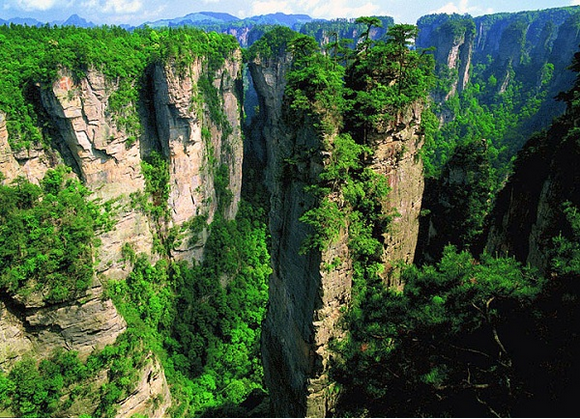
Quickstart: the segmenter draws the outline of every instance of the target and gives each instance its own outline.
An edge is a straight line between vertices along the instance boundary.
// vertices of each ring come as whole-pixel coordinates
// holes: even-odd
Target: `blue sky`
[[[127,23],[136,25],[148,21],[182,16],[189,13],[203,11],[226,12],[242,18],[250,16],[277,12],[292,13],[304,13],[316,18],[356,17],[367,15],[386,15],[394,17],[397,22],[414,23],[420,16],[434,12],[461,13],[468,13],[475,16],[491,13],[541,9],[574,5],[580,5],[580,0],[442,0],[291,0],[173,0],[0,0],[0,18],[32,17],[42,21],[63,20],[75,13],[97,24],[114,24]]]

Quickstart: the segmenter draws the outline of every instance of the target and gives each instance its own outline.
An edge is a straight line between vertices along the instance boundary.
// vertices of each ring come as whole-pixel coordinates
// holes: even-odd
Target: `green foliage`
[[[287,75],[287,84],[285,90],[285,96],[289,102],[291,110],[289,113],[291,118],[312,118],[312,125],[322,134],[330,135],[341,127],[341,114],[344,107],[343,92],[343,83],[344,69],[335,63],[328,57],[322,54],[314,38],[303,35],[296,35],[289,43],[289,50],[295,55],[292,68]]]
[[[230,182],[229,171],[229,167],[223,163],[222,165],[218,166],[214,174],[214,188],[218,202],[218,211],[223,214],[224,210],[229,207],[233,199],[233,193],[229,188]]]
[[[553,239],[554,245],[552,264],[554,271],[560,275],[580,275],[580,214],[577,208],[573,206],[570,202],[563,203],[563,211],[570,225],[571,233],[569,238],[561,234],[561,233]]]
[[[301,254],[305,254],[312,250],[324,251],[339,238],[341,232],[346,226],[345,218],[337,203],[325,196],[318,206],[307,211],[300,218],[301,221],[309,225],[314,229],[314,233],[312,233],[302,245],[301,250]]]
[[[415,38],[417,29],[411,25],[395,25],[388,30],[389,39],[385,42],[365,42],[360,45],[352,63],[347,69],[345,78],[348,106],[346,114],[347,128],[353,135],[366,141],[370,132],[376,131],[380,132],[384,131],[394,116],[408,108],[411,104],[425,99],[434,82],[432,74],[434,64],[431,56],[409,50],[409,40]]]
[[[48,358],[38,361],[31,358],[26,358],[16,363],[7,375],[0,374],[0,407],[4,408],[17,417],[63,417],[75,412],[91,417],[99,416],[110,417],[114,416],[119,401],[130,394],[136,383],[136,369],[143,356],[134,345],[137,341],[123,334],[114,346],[107,346],[103,350],[91,354],[83,363],[75,351],[57,350]],[[97,388],[95,379],[104,369],[108,369],[108,381]],[[70,410],[77,400],[85,400],[80,410]],[[99,404],[94,412],[94,404]]]
[[[163,259],[152,266],[143,255],[138,255],[134,261],[133,270],[126,281],[110,281],[107,291],[128,324],[128,334],[138,340],[142,352],[150,350],[160,358],[172,389],[175,415],[200,415],[208,409],[230,404],[240,404],[254,388],[263,388],[261,365],[259,361],[260,326],[264,316],[267,297],[267,280],[271,272],[266,243],[266,227],[263,221],[264,213],[242,201],[237,219],[229,222],[217,215],[209,227],[210,233],[205,246],[203,262],[190,267],[185,263],[168,263]],[[206,217],[199,217],[191,226],[197,230],[205,227]],[[118,400],[120,392],[111,387],[106,400]],[[111,404],[101,407],[98,412],[108,413]]]
[[[389,290],[379,281],[360,288],[357,298],[345,317],[345,326],[349,331],[349,336],[335,346],[340,355],[335,366],[334,375],[343,392],[339,409],[341,415],[359,415],[364,412],[370,416],[382,416],[386,414],[398,416],[463,416],[475,413],[483,417],[495,413],[503,416],[509,413],[519,398],[525,396],[520,378],[514,368],[509,336],[501,333],[511,321],[530,308],[542,290],[543,282],[511,259],[494,259],[485,255],[481,261],[476,261],[466,252],[459,253],[450,246],[437,266],[409,267],[402,273],[406,286],[402,293]],[[407,395],[412,393],[416,396],[410,401]]]
[[[279,56],[282,52],[287,50],[288,43],[292,41],[292,39],[298,35],[298,33],[284,26],[273,26],[272,28],[267,28],[265,33],[255,42],[252,45],[247,51],[246,58],[248,61],[252,61],[257,58],[264,59],[270,59]]]
[[[104,204],[88,199],[90,193],[80,182],[67,175],[67,169],[60,167],[54,170],[49,170],[39,186],[30,183],[20,178],[11,186],[0,186],[0,287],[9,292],[25,296],[32,292],[41,292],[46,301],[59,302],[69,299],[85,289],[91,284],[94,275],[93,262],[93,249],[98,244],[95,238],[96,232],[113,228],[111,203]]]
[[[149,156],[142,160],[141,165],[141,171],[145,179],[145,194],[150,197],[145,204],[144,211],[158,221],[165,219],[169,214],[168,202],[170,187],[169,160],[157,152],[152,152]]]

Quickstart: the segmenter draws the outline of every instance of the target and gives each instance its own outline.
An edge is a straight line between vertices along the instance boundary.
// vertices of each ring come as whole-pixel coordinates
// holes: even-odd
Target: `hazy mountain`
[[[292,14],[288,15],[283,13],[276,13],[256,16],[246,19],[260,24],[282,25],[283,26],[293,27],[298,24],[299,25],[315,20],[308,15],[302,14]]]
[[[83,18],[76,14],[73,14],[65,21],[60,25],[65,26],[72,26],[88,28],[94,27],[97,26],[93,23]]]
[[[205,12],[200,12],[198,13],[191,13],[184,16],[170,19],[163,19],[146,23],[143,25],[147,25],[151,27],[176,26],[202,26],[208,24],[218,24],[235,22],[241,19],[227,13]]]

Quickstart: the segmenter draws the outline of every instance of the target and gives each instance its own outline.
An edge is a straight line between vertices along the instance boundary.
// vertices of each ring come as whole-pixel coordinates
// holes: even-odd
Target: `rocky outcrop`
[[[580,171],[577,164],[580,152],[575,136],[567,134],[578,124],[578,111],[569,112],[553,124],[549,131],[533,137],[518,154],[513,173],[503,190],[499,193],[495,207],[490,219],[490,229],[487,239],[487,251],[492,254],[511,255],[521,262],[537,268],[541,271],[546,271],[549,266],[554,237],[559,235],[570,236],[570,225],[563,211],[563,206],[567,201],[576,208],[580,207]]]
[[[126,323],[118,313],[110,300],[102,300],[102,289],[101,285],[95,285],[82,295],[71,301],[56,305],[45,303],[40,295],[33,295],[25,300],[14,297],[4,296],[1,304],[0,317],[0,330],[4,337],[3,343],[0,347],[0,366],[9,365],[19,360],[26,354],[33,354],[42,357],[51,355],[55,349],[60,348],[77,351],[81,357],[86,357],[95,349],[101,349],[108,344],[114,343],[116,339],[126,328]]]
[[[217,199],[214,184],[215,168],[224,165],[229,169],[229,186],[234,198],[225,210],[226,219],[232,219],[237,212],[241,189],[242,146],[240,121],[241,109],[238,90],[241,73],[241,55],[239,54],[211,76],[211,83],[218,93],[227,127],[212,119],[211,110],[204,109],[203,103],[206,99],[198,85],[200,77],[209,77],[201,60],[196,61],[187,71],[178,72],[174,65],[156,66],[154,70],[154,102],[159,135],[164,153],[170,156],[170,177],[171,189],[168,203],[172,213],[172,223],[179,225],[197,215],[208,215],[208,223],[212,220],[217,208]],[[203,138],[202,129],[207,129],[210,134],[209,138]],[[232,129],[228,136],[223,132]]]
[[[120,403],[116,417],[122,418],[137,417],[164,417],[167,409],[171,406],[171,397],[164,372],[162,367],[157,359],[152,353],[144,361],[145,366],[141,369],[139,379],[137,385],[132,393]]]
[[[93,191],[95,196],[104,200],[116,199],[119,210],[118,222],[114,230],[105,234],[101,239],[102,243],[97,255],[97,271],[111,278],[124,278],[127,274],[125,266],[121,259],[121,248],[126,243],[130,243],[137,252],[151,253],[153,238],[148,219],[131,207],[130,194],[142,191],[145,186],[145,180],[140,169],[141,157],[140,142],[134,139],[128,140],[132,135],[118,125],[114,119],[115,115],[108,110],[108,100],[116,87],[106,82],[103,73],[88,70],[87,76],[76,83],[68,72],[62,71],[58,80],[54,82],[51,89],[42,89],[42,99],[44,106],[54,123],[62,140],[61,145],[62,153],[87,187]]]
[[[435,100],[440,103],[444,102],[457,93],[461,93],[466,87],[469,81],[474,44],[475,32],[474,22],[469,18],[463,17],[454,19],[446,15],[441,15],[419,20],[420,30],[417,45],[421,48],[434,48],[434,57],[440,74],[451,74],[450,86],[444,91],[435,93]]]
[[[320,296],[324,295],[320,270],[321,254],[300,255],[300,247],[310,232],[307,226],[299,221],[299,217],[314,204],[313,198],[305,193],[304,187],[313,182],[322,168],[322,162],[319,155],[308,156],[304,155],[296,172],[290,172],[290,168],[284,164],[286,159],[312,148],[318,149],[318,139],[308,128],[296,130],[283,123],[283,97],[287,73],[291,63],[290,54],[282,57],[255,61],[249,65],[260,102],[260,128],[257,132],[259,138],[254,140],[257,149],[260,143],[265,148],[261,154],[264,160],[266,185],[271,195],[270,230],[272,237],[271,259],[273,268],[269,288],[269,308],[262,330],[262,352],[266,380],[271,396],[272,406],[276,415],[299,417],[313,411],[308,405],[308,380],[314,377],[315,362],[317,358],[313,325],[316,307],[321,304]]]
[[[343,337],[344,332],[339,325],[342,311],[351,299],[352,279],[352,261],[349,253],[347,227],[343,228],[337,238],[323,251],[300,252],[312,229],[298,219],[317,203],[314,197],[305,191],[305,187],[317,183],[329,153],[323,150],[319,136],[308,116],[303,122],[292,121],[284,110],[284,91],[287,73],[291,64],[291,57],[284,54],[277,58],[263,59],[259,57],[249,65],[260,102],[260,117],[254,130],[250,149],[256,151],[255,159],[264,166],[266,182],[270,195],[270,230],[272,238],[271,258],[273,269],[269,289],[269,305],[262,331],[262,353],[266,382],[269,388],[273,411],[278,416],[303,416],[322,417],[332,414],[337,395],[329,375],[331,353],[329,345],[332,340]],[[393,223],[393,229],[384,236],[385,249],[383,258],[387,268],[397,260],[411,261],[414,252],[423,185],[422,164],[417,154],[422,142],[418,132],[422,107],[418,106],[399,116],[382,134],[373,137],[375,152],[371,168],[389,179],[392,190],[384,210],[391,213],[395,207],[399,213]],[[327,134],[324,141],[331,144],[334,134]],[[395,279],[391,286],[401,286]]]
[[[83,297],[79,298],[72,304],[52,305],[37,307],[27,306],[24,312],[24,325],[32,339],[35,349],[39,353],[51,354],[55,348],[63,347],[67,349],[77,351],[81,357],[87,356],[95,349],[102,349],[105,345],[114,343],[116,339],[126,328],[126,324],[113,305],[112,300],[102,300],[102,287],[94,286]]]
[[[388,286],[401,289],[403,285],[398,279],[398,275],[390,275],[390,268],[398,262],[412,263],[414,258],[417,245],[419,226],[419,219],[424,188],[423,164],[419,154],[421,148],[423,144],[423,138],[419,131],[423,106],[417,103],[396,117],[385,132],[375,137],[373,147],[375,149],[371,166],[374,171],[383,175],[389,180],[390,191],[384,209],[385,213],[394,213],[394,217],[388,230],[384,235],[384,245],[383,260],[386,267],[384,279]]]
[[[9,139],[9,135],[6,124],[6,116],[0,112],[0,174],[2,172],[3,184],[9,184],[18,177],[23,177],[34,183],[38,183],[44,176],[47,170],[63,160],[56,153],[45,150],[40,144],[31,145],[30,147],[17,150],[12,150]]]

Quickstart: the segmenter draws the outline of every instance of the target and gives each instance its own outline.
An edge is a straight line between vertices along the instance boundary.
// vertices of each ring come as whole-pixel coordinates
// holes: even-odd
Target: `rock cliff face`
[[[384,211],[396,213],[387,233],[384,234],[384,247],[383,260],[386,266],[385,281],[388,286],[398,288],[404,286],[393,276],[389,276],[391,266],[397,262],[412,263],[417,245],[419,226],[419,219],[422,203],[422,198],[425,186],[423,172],[423,164],[419,154],[423,141],[419,131],[423,106],[417,103],[396,117],[389,127],[386,132],[375,137],[373,146],[374,152],[372,167],[375,172],[382,174],[388,178],[391,191],[388,196]]]
[[[185,72],[179,74],[171,64],[150,69],[145,77],[150,88],[146,91],[138,113],[143,129],[138,139],[117,122],[117,116],[109,105],[109,99],[118,87],[97,70],[89,70],[86,76],[75,83],[71,74],[64,69],[52,85],[39,88],[41,104],[55,130],[54,149],[40,146],[16,152],[11,151],[4,115],[0,115],[0,169],[6,185],[20,175],[36,184],[49,169],[63,163],[69,166],[97,198],[116,201],[116,228],[99,236],[102,243],[95,256],[97,275],[88,291],[73,300],[55,305],[45,303],[40,296],[31,296],[24,301],[7,294],[0,294],[0,367],[8,367],[28,353],[38,358],[50,355],[54,349],[60,347],[78,351],[81,357],[114,341],[127,327],[111,301],[103,298],[102,279],[124,279],[129,272],[121,257],[121,247],[128,242],[136,252],[148,254],[153,262],[159,257],[153,252],[153,237],[155,227],[147,215],[132,204],[131,194],[144,192],[146,182],[141,169],[141,162],[153,150],[160,150],[168,159],[170,168],[169,227],[179,227],[196,215],[206,215],[211,221],[217,209],[214,187],[214,176],[218,167],[225,165],[229,172],[229,185],[233,198],[223,210],[226,218],[234,218],[237,211],[241,186],[242,148],[240,122],[241,108],[238,89],[241,64],[240,51],[229,58],[222,67],[210,76],[225,122],[215,123],[197,89],[200,76],[208,77],[207,70],[201,61],[194,62]],[[158,361],[152,356],[141,372],[141,381],[134,393],[121,404],[120,416],[142,415],[162,416],[172,402],[163,371]],[[202,254],[204,242],[190,244],[186,233],[179,248],[173,250],[170,257],[181,260],[189,260]],[[202,127],[208,134],[202,135]]]
[[[580,41],[580,35],[576,29],[580,10],[576,8],[559,8],[530,12],[495,14],[473,18],[467,15],[431,15],[420,18],[418,22],[419,32],[417,43],[418,48],[436,47],[434,53],[440,74],[450,75],[450,86],[435,99],[441,102],[445,101],[456,92],[461,92],[473,77],[479,77],[485,82],[492,74],[497,80],[496,91],[502,93],[513,78],[528,78],[532,81],[528,88],[537,90],[541,85],[546,63],[554,65],[554,78],[550,81],[548,97],[553,97],[560,91],[567,89],[573,79],[564,69],[570,64],[572,55]],[[535,129],[545,128],[553,117],[563,112],[563,106],[549,99],[542,114],[547,114]],[[481,74],[479,67],[486,68],[485,73]]]
[[[322,168],[320,155],[304,158],[297,174],[284,169],[284,160],[318,146],[316,137],[305,128],[292,129],[283,122],[283,96],[287,73],[291,63],[291,56],[287,56],[251,63],[250,69],[259,98],[261,117],[260,143],[266,148],[260,155],[264,161],[266,185],[271,195],[270,230],[272,237],[271,257],[273,269],[269,287],[269,309],[262,330],[262,351],[266,380],[271,393],[272,406],[276,415],[287,416],[304,416],[313,411],[309,410],[307,392],[308,380],[313,377],[316,350],[313,329],[314,313],[323,292],[320,272],[321,256],[310,254],[306,256],[299,255],[299,249],[309,233],[308,227],[297,219],[315,203],[305,192],[304,187],[313,181]]]
[[[120,402],[117,417],[124,418],[147,415],[149,417],[163,417],[165,412],[171,405],[171,397],[163,369],[157,359],[151,354],[145,359],[145,364],[140,373],[139,381],[135,389],[127,398]]]
[[[205,215],[210,223],[218,208],[214,180],[216,169],[221,166],[228,167],[229,187],[234,197],[224,211],[226,219],[233,219],[237,211],[241,190],[243,149],[240,123],[241,107],[238,89],[241,75],[241,56],[238,55],[215,73],[211,82],[220,94],[219,100],[223,105],[223,112],[232,133],[224,133],[225,128],[213,121],[210,114],[200,104],[204,99],[198,87],[199,77],[206,77],[202,63],[197,61],[183,75],[171,66],[156,66],[153,72],[154,102],[158,133],[164,154],[170,156],[170,187],[169,204],[173,225],[180,225],[195,216]],[[199,243],[193,247],[180,247],[174,250],[173,256],[179,259],[201,258],[204,243]],[[203,129],[209,133],[209,138],[204,138]]]
[[[329,341],[344,334],[338,324],[342,309],[350,300],[352,284],[352,262],[349,255],[347,229],[342,230],[338,237],[325,251],[311,251],[304,255],[299,250],[312,230],[298,219],[315,204],[314,198],[303,190],[307,186],[316,183],[326,158],[316,133],[309,122],[297,124],[285,117],[283,99],[287,73],[291,64],[291,55],[284,56],[263,60],[259,58],[249,65],[260,102],[260,116],[251,147],[256,153],[256,159],[264,165],[267,186],[271,195],[270,228],[272,239],[271,257],[273,268],[269,291],[269,306],[262,332],[262,351],[266,380],[270,393],[274,413],[279,416],[307,416],[322,417],[331,414],[336,398],[328,369],[330,358]],[[395,219],[392,231],[385,236],[384,262],[387,267],[397,260],[411,261],[416,243],[419,213],[423,189],[422,164],[417,155],[421,142],[418,132],[421,108],[417,106],[391,124],[384,134],[374,137],[375,154],[372,166],[374,170],[388,177],[392,190],[390,201],[385,203],[385,212],[395,207],[400,215]]]

